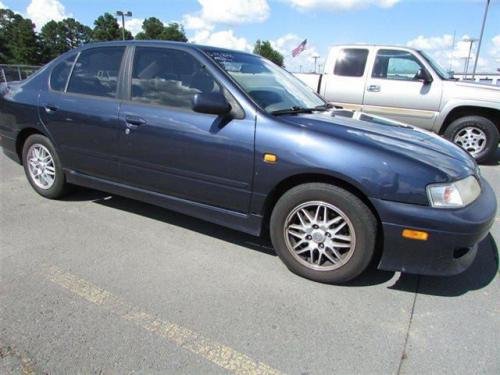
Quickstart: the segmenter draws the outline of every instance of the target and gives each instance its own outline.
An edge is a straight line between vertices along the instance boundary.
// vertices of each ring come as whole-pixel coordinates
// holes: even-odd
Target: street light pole
[[[480,35],[478,43],[474,65],[472,75],[472,79],[474,79],[476,71],[481,45],[486,20],[489,6],[490,2],[490,0],[486,0],[486,4],[483,18],[482,23]]]
[[[116,11],[116,15],[119,16],[121,16],[122,20],[122,39],[125,40],[125,27],[124,20],[125,16],[130,17],[132,16],[132,12],[130,11]]]
[[[314,73],[318,72],[317,71],[317,61],[320,56],[317,54],[316,54],[312,56],[314,60]]]

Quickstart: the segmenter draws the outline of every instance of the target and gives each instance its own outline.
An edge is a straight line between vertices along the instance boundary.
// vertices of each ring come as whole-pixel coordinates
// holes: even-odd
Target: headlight
[[[427,194],[432,207],[443,208],[458,208],[463,207],[471,203],[480,195],[481,189],[478,180],[472,175],[461,180],[452,183],[440,184],[432,184],[427,186]]]

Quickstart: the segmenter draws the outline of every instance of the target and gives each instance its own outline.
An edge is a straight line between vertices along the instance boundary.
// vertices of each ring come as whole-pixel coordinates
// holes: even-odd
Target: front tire
[[[497,128],[491,120],[481,116],[467,116],[456,119],[452,122],[444,132],[444,136],[449,140],[466,150],[475,158],[478,163],[487,162],[493,155],[497,148],[499,140],[499,133]]]
[[[272,243],[279,257],[291,271],[303,277],[316,281],[326,283],[344,283],[356,277],[364,271],[369,264],[373,256],[375,247],[377,227],[376,220],[369,208],[355,195],[343,189],[332,185],[321,183],[307,183],[293,188],[285,193],[276,204],[273,210],[270,221],[270,233]]]
[[[46,137],[40,134],[33,134],[27,138],[23,146],[22,156],[25,173],[31,185],[36,192],[46,198],[53,199],[61,198],[67,191],[67,185],[60,160],[51,141]]]

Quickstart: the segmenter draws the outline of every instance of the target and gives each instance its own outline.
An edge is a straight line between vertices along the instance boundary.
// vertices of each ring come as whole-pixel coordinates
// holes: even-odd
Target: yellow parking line
[[[157,335],[167,339],[176,345],[200,356],[225,369],[237,374],[248,375],[280,374],[282,373],[264,363],[256,361],[244,354],[184,327],[171,322],[160,320],[136,307],[129,304],[119,298],[87,281],[54,266],[50,266],[44,271],[44,275],[47,279],[92,303],[101,306],[127,320]]]

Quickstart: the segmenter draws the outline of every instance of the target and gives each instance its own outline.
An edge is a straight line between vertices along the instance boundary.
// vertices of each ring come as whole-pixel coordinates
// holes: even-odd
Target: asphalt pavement
[[[500,217],[496,219],[490,235],[482,242],[475,262],[465,273],[450,277],[428,277],[378,271],[372,268],[348,286],[325,285],[302,279],[288,271],[263,240],[150,205],[92,190],[78,189],[62,201],[45,200],[32,190],[25,178],[23,169],[1,154],[0,162],[0,373],[45,374],[91,373],[96,374],[152,373],[185,374],[275,374],[279,373],[300,374],[500,374],[500,289],[497,245],[500,241]],[[500,196],[500,167],[498,163],[480,168]]]

